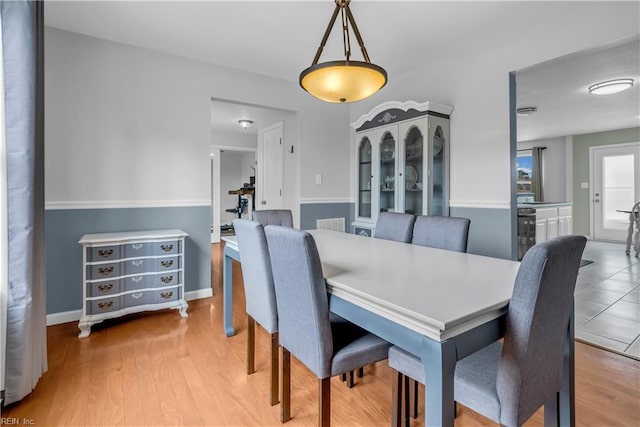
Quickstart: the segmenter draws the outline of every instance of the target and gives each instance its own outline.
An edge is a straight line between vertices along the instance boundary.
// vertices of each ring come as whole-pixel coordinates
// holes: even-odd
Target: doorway
[[[255,205],[253,191],[249,191],[255,182],[256,158],[257,149],[250,147],[227,146],[211,145],[211,191],[212,208],[211,229],[211,243],[219,243],[223,233],[230,230],[233,219],[238,218],[250,219]]]
[[[591,188],[590,200],[591,234],[595,240],[617,241],[622,242],[626,240],[629,219],[627,211],[640,199],[640,142],[632,143],[590,147],[589,157]]]

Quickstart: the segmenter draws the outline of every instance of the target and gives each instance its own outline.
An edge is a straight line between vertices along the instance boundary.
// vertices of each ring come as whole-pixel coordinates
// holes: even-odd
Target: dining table
[[[420,358],[425,370],[425,426],[452,426],[455,418],[454,389],[455,362],[503,337],[507,309],[520,263],[515,261],[457,252],[327,230],[308,230],[316,242],[329,295],[330,311]],[[545,409],[545,423],[574,427],[575,421],[573,309],[565,345],[562,388],[557,404]],[[242,261],[235,236],[225,236],[223,276],[223,322],[226,336],[235,334],[232,323],[232,260]]]

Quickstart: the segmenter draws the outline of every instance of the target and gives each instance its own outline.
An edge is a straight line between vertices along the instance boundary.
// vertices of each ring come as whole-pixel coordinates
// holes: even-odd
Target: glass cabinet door
[[[432,138],[432,192],[430,214],[436,216],[441,216],[446,215],[445,210],[445,205],[444,201],[445,196],[444,192],[445,184],[445,174],[446,170],[445,166],[444,133],[441,126],[437,126]]]
[[[379,173],[379,184],[380,188],[379,199],[379,212],[395,212],[396,208],[395,186],[396,176],[396,140],[390,132],[385,132],[380,143],[379,160],[380,158]]]
[[[365,218],[371,218],[371,201],[372,165],[372,147],[368,137],[363,137],[358,146],[358,209],[357,216]]]
[[[404,155],[404,212],[416,215],[423,215],[423,186],[424,182],[423,169],[424,153],[423,135],[417,126],[411,126],[405,136]]]

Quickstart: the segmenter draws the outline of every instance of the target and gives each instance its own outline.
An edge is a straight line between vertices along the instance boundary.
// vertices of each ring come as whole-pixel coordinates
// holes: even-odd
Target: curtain
[[[532,147],[532,191],[534,194],[534,201],[544,201],[543,187],[542,182],[543,182],[542,171],[542,155],[543,147]]]
[[[43,1],[0,1],[0,14],[2,25],[3,70],[4,84],[6,155],[8,263],[7,271],[8,277],[6,339],[5,404],[16,402],[31,392],[41,376],[47,370],[44,265],[44,113]]]

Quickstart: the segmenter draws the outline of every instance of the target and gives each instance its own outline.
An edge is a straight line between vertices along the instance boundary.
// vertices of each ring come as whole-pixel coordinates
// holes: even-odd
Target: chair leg
[[[247,315],[248,326],[247,347],[247,375],[251,374],[255,372],[255,320],[249,315]]]
[[[418,400],[419,396],[418,387],[418,381],[411,379],[411,383],[413,383],[413,389],[412,398],[411,400],[412,404],[411,417],[415,419],[418,417]]]
[[[340,373],[340,378],[342,382],[346,382],[347,380],[347,375],[346,373],[342,373],[341,375]]]
[[[281,423],[285,423],[291,419],[290,408],[290,354],[288,350],[281,346],[282,351],[281,364],[282,369],[281,372],[281,391],[282,393],[280,401],[280,419]]]
[[[318,427],[329,427],[331,423],[331,390],[330,377],[319,380],[319,410]]]
[[[270,378],[271,382],[270,389],[270,402],[272,406],[273,406],[279,403],[279,372],[278,374],[279,366],[279,359],[278,350],[279,344],[278,333],[271,333],[271,367]]]
[[[353,388],[354,386],[354,371],[350,371],[348,372],[347,383],[347,387],[349,388]]]
[[[392,376],[392,427],[401,427],[402,409],[402,388],[403,374],[402,374],[394,369]]]
[[[411,379],[407,376],[403,375],[404,389],[403,394],[404,402],[403,417],[405,426],[408,427],[410,426],[410,381]]]
[[[364,369],[365,368],[361,367],[359,369],[358,367],[357,373],[357,377],[359,378],[363,378],[364,374]]]

